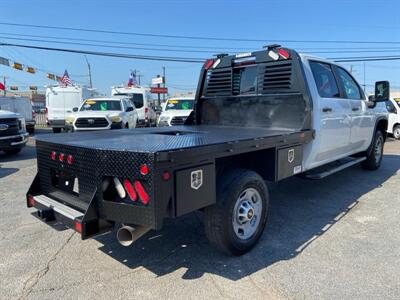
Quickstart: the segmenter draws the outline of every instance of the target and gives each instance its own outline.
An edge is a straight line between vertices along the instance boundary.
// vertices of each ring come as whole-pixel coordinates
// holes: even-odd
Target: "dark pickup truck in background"
[[[0,151],[4,151],[6,154],[11,155],[19,153],[26,143],[29,135],[26,131],[25,124],[25,120],[18,114],[8,111],[0,110]]]
[[[47,221],[57,220],[80,233],[83,240],[110,231],[116,226],[120,226],[117,237],[122,245],[129,245],[148,231],[162,229],[164,218],[175,218],[197,210],[204,211],[205,232],[211,243],[223,252],[236,255],[244,254],[257,242],[266,224],[269,204],[268,190],[265,180],[275,182],[301,173],[312,178],[320,178],[360,162],[365,169],[373,170],[379,167],[386,135],[387,113],[383,100],[388,96],[388,82],[377,82],[378,93],[374,102],[369,102],[359,85],[345,69],[331,62],[318,58],[303,56],[292,50],[275,45],[258,52],[229,55],[221,55],[205,62],[201,72],[193,111],[183,126],[55,135],[37,138],[38,172],[27,194],[27,206],[38,209],[38,216]]]

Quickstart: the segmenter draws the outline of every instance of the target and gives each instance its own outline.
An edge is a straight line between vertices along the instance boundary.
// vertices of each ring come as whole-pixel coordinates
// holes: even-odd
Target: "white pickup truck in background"
[[[133,104],[129,99],[109,98],[94,98],[85,100],[80,107],[74,107],[72,112],[65,119],[65,123],[66,129],[72,131],[120,129],[125,128],[135,128],[137,124],[138,116],[137,112]]]
[[[161,114],[158,122],[158,126],[162,126],[183,125],[187,118],[193,110],[194,102],[194,97],[172,97],[174,98],[169,98],[163,106]]]

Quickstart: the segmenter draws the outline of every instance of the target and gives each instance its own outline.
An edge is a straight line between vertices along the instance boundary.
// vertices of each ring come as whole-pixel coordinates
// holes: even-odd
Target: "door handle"
[[[328,107],[325,107],[321,110],[324,112],[332,112],[332,108]]]
[[[357,111],[361,109],[358,107],[354,107],[353,106],[352,111]]]

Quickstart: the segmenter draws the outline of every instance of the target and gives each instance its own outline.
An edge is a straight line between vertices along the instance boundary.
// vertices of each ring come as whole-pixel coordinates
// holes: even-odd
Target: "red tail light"
[[[65,155],[62,153],[60,153],[58,157],[58,160],[61,162],[65,161],[64,160]]]
[[[168,181],[170,178],[170,173],[168,171],[164,171],[162,175],[162,177],[164,181]]]
[[[56,153],[57,152],[53,151],[51,153],[51,158],[52,160],[56,160]]]
[[[67,158],[67,163],[70,165],[74,164],[73,163],[73,156],[72,155],[68,155]]]
[[[82,231],[82,224],[80,222],[76,221],[75,222],[74,227],[77,232],[81,233]]]
[[[207,70],[214,64],[214,60],[212,59],[207,60],[204,64],[204,69]]]
[[[136,201],[137,199],[137,195],[134,189],[134,188],[129,180],[125,179],[124,178],[123,184],[125,188],[126,192],[127,190],[128,195],[132,201]]]
[[[150,199],[149,195],[148,195],[143,186],[139,181],[135,181],[134,184],[135,189],[137,192],[142,203],[146,205],[147,205]]]
[[[145,109],[145,113],[148,113],[149,109],[146,107]]]
[[[144,166],[143,164],[140,168],[140,173],[143,175],[147,175],[149,173],[149,169],[147,165],[144,164]]]
[[[28,196],[27,203],[28,205],[26,206],[30,207],[34,207],[36,203],[36,201],[35,201],[33,196],[29,195]]]

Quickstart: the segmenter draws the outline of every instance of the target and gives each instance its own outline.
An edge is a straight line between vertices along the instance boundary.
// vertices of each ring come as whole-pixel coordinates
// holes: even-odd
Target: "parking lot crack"
[[[75,233],[74,231],[61,246],[50,258],[47,262],[44,268],[43,268],[31,276],[24,284],[23,289],[21,294],[18,298],[19,300],[24,299],[26,299],[33,290],[34,288],[45,275],[49,272],[51,265],[56,259],[57,257],[71,240]]]

